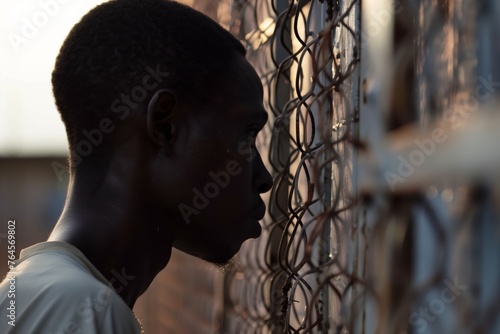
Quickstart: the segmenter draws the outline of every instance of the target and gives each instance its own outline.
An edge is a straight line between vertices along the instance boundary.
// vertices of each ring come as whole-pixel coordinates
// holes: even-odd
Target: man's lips
[[[259,221],[263,219],[265,215],[266,208],[263,202],[258,208],[254,210],[250,216],[250,218],[252,218]]]
[[[250,217],[251,221],[252,219],[252,224],[248,227],[250,227],[249,237],[252,238],[258,238],[260,235],[262,231],[262,228],[259,222],[260,219],[258,219],[254,217]]]

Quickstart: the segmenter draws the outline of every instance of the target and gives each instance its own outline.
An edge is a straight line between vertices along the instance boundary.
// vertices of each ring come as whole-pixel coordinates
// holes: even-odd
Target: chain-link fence
[[[302,1],[289,3],[285,1],[238,1],[233,6],[232,32],[245,42],[249,58],[261,76],[266,90],[265,101],[270,117],[269,127],[261,139],[261,150],[268,150],[268,165],[274,176],[275,184],[269,198],[269,210],[263,235],[251,249],[245,249],[241,257],[240,270],[227,277],[226,297],[233,311],[229,311],[226,324],[228,333],[257,332],[297,332],[324,331],[345,326],[339,312],[341,303],[357,284],[347,269],[346,246],[345,242],[352,218],[353,199],[352,190],[352,165],[354,150],[354,126],[358,121],[359,55],[359,4],[355,1],[343,3],[328,1]]]
[[[268,211],[262,237],[242,251],[237,270],[226,275],[224,332],[232,333],[500,333],[498,314],[500,295],[497,282],[500,278],[500,231],[497,222],[498,181],[496,169],[500,161],[496,92],[500,84],[496,60],[500,52],[500,42],[496,34],[500,8],[494,1],[370,0],[322,1],[234,0],[230,29],[247,47],[247,56],[261,76],[265,89],[265,103],[270,116],[269,126],[260,139],[260,150],[269,152],[267,162],[276,182],[268,198]]]

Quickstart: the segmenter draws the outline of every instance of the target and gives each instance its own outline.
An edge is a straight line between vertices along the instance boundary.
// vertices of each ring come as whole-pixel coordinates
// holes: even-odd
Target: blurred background
[[[363,333],[394,334],[425,333],[500,333],[500,226],[499,222],[500,194],[500,123],[499,110],[500,60],[500,4],[494,0],[324,0],[298,1],[276,0],[181,1],[211,16],[238,38],[247,49],[247,57],[259,73],[265,89],[264,103],[271,119],[258,140],[258,147],[276,183],[265,199],[268,205],[261,238],[244,243],[233,270],[224,273],[194,258],[174,251],[173,259],[134,308],[147,333]],[[51,95],[50,74],[61,43],[75,22],[100,1],[25,0],[0,4],[0,234],[0,263],[6,263],[7,220],[16,219],[17,250],[46,239],[62,210],[69,176],[65,170],[67,150],[66,137]],[[0,275],[5,275],[7,265],[0,265]]]
[[[45,240],[58,219],[64,204],[68,179],[67,166],[67,141],[65,131],[54,103],[50,81],[55,59],[65,38],[75,23],[92,8],[105,1],[98,0],[78,1],[23,0],[23,1],[0,3],[0,222],[0,277],[4,277],[7,271],[7,222],[11,219],[16,219],[16,247],[18,256],[21,249]],[[208,264],[175,251],[167,270],[162,272],[146,295],[142,296],[134,311],[148,333],[207,333],[218,332],[221,307],[215,298],[215,294],[222,295],[221,274]],[[215,19],[228,24],[229,2],[217,1],[186,1],[181,2],[199,9]]]

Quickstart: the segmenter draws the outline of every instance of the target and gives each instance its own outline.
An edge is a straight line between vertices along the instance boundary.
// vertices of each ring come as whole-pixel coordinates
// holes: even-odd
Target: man
[[[144,293],[156,275],[167,265],[173,247],[210,262],[221,264],[230,260],[246,239],[258,237],[265,206],[259,194],[271,189],[272,180],[255,147],[255,136],[265,125],[267,116],[262,104],[262,88],[259,78],[244,57],[245,51],[239,42],[209,18],[185,6],[165,0],[113,0],[91,10],[70,32],[59,53],[52,76],[54,98],[66,128],[70,150],[70,182],[64,210],[48,241],[23,250],[15,268],[0,287],[0,305],[5,315],[0,322],[0,333],[140,333],[140,327],[131,310],[138,297]],[[9,278],[15,281],[15,298],[8,298]],[[14,301],[14,327],[12,323],[12,301]]]

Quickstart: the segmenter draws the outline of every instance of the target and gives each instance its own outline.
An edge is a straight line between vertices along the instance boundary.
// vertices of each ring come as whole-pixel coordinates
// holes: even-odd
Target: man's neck
[[[156,224],[158,218],[147,206],[146,201],[119,192],[114,187],[100,187],[98,192],[92,193],[92,197],[86,196],[85,188],[72,185],[64,210],[48,241],[63,241],[71,244],[78,248],[110,283],[116,291],[128,305],[132,309],[137,299],[148,287],[154,278],[167,264],[170,258],[173,238],[169,231],[159,230]]]

